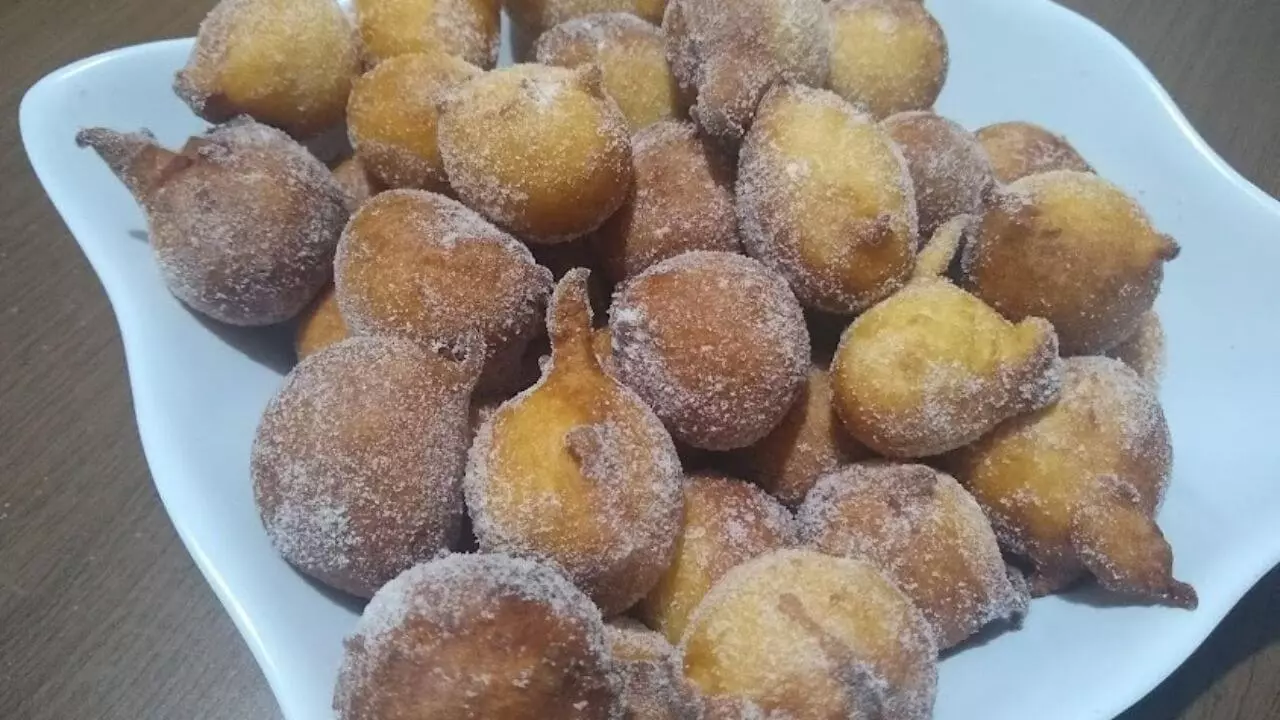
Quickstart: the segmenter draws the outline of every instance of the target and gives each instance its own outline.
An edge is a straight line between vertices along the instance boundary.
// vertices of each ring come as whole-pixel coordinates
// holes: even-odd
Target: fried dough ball
[[[665,42],[660,28],[624,11],[586,15],[563,22],[542,35],[536,45],[535,55],[538,63],[571,68],[588,63],[599,66],[603,74],[604,90],[615,100],[633,132],[665,119],[678,117],[681,112],[679,91],[665,56]]]
[[[713,585],[730,569],[756,556],[794,544],[795,532],[791,513],[757,486],[722,476],[705,474],[688,477],[684,483],[684,524],[677,542],[674,557],[659,581],[637,607],[639,614],[649,626],[664,634],[673,643],[678,643],[693,611]]]
[[[522,355],[530,340],[540,332],[540,319],[552,286],[550,272],[535,263],[526,247],[459,203],[443,196],[417,190],[392,190],[377,195],[357,212],[342,235],[335,264],[336,295],[343,316],[354,334],[387,334],[404,336],[427,345],[452,345],[471,332],[479,335],[485,346],[485,368],[477,391],[483,395],[507,392],[519,385]]]
[[[348,212],[353,213],[369,199],[384,189],[372,178],[359,158],[352,156],[338,163],[332,170],[333,177],[345,195]]]
[[[781,85],[764,97],[741,153],[736,203],[746,251],[786,277],[799,299],[809,308],[845,315],[861,312],[901,287],[911,274],[917,240],[917,212],[908,168],[893,140],[865,116],[830,92],[799,86]]]
[[[729,253],[694,251],[658,263],[628,282],[615,296],[610,319],[615,374],[649,404],[677,440],[699,449],[726,450],[744,447],[758,441],[778,425],[801,390],[809,365],[809,340],[801,308],[783,279],[753,259]]]
[[[1042,319],[1032,317],[1014,325],[974,297],[944,280],[919,280],[856,319],[843,336],[831,370],[837,411],[849,432],[867,447],[889,458],[917,458],[940,454],[969,444],[1004,420],[1045,406],[1058,396],[1061,366],[1054,329]]]
[[[439,145],[449,180],[464,203],[530,243],[550,244],[575,238],[597,228],[624,202],[632,184],[631,148],[625,119],[603,89],[599,69],[589,65],[570,70],[537,65],[518,65],[486,73],[459,87],[444,104],[439,121]]]
[[[935,278],[949,278],[959,274],[956,263],[960,256],[960,247],[971,236],[977,224],[977,217],[972,215],[960,215],[946,222],[935,231],[932,236],[921,248],[918,254],[912,280]]]
[[[472,447],[465,486],[467,500],[481,549],[532,556],[557,563],[609,616],[625,610],[648,592],[672,558],[681,521],[680,466],[674,445],[658,419],[635,394],[602,371],[593,354],[585,269],[574,269],[557,286],[547,318],[553,352],[537,385],[504,404],[481,430]]]
[[[1176,257],[1180,249],[1173,239],[1157,232],[1138,203],[1113,185],[1093,174],[1058,171],[1024,178],[1012,184],[989,205],[971,242],[965,243],[962,279],[966,288],[1013,321],[1032,316],[1047,318],[1057,331],[1064,356],[1102,353],[1132,335],[1144,314],[1151,309],[1163,278],[1164,264]]]
[[[398,55],[383,61],[356,81],[349,100],[347,119],[350,141],[363,166],[384,188],[419,188],[440,192],[447,191],[448,184],[437,143],[438,103],[447,92],[479,74],[480,70],[458,58],[434,50],[429,52]]]
[[[1163,376],[1165,367],[1165,336],[1162,324],[1155,310],[1151,310],[1145,314],[1139,322],[1138,327],[1130,337],[1108,351],[1108,355],[1120,360],[1137,372],[1139,376],[1155,387],[1159,386]]]
[[[848,435],[835,411],[830,376],[826,369],[815,366],[810,371],[800,395],[781,422],[769,435],[752,445],[731,454],[730,466],[745,479],[755,483],[785,505],[793,507],[801,503],[819,478],[848,463],[871,458],[871,452]]]
[[[580,591],[549,566],[501,555],[456,554],[413,567],[396,577],[373,597],[346,643],[334,697],[337,720],[459,720],[477,718],[512,720],[615,720],[621,711],[620,692],[606,642],[600,613]]]
[[[347,217],[344,194],[325,166],[283,132],[243,118],[190,139],[176,154],[160,146],[149,133],[122,133],[100,128],[84,130],[77,135],[78,145],[92,147],[130,190],[146,213],[151,247],[169,290],[193,310],[231,325],[256,326],[278,323],[299,314],[329,280],[335,247]]]
[[[375,63],[398,55],[438,50],[485,69],[492,68],[498,60],[501,3],[496,0],[354,0],[355,15],[365,50],[371,61]]]
[[[1198,601],[1193,587],[1172,578],[1172,550],[1153,520],[1170,478],[1172,455],[1170,434],[1160,404],[1151,387],[1122,362],[1111,358],[1083,357],[1065,360],[1062,394],[1058,402],[1036,413],[1008,421],[971,446],[948,457],[948,466],[984,507],[1004,550],[1026,557],[1035,567],[1030,586],[1036,595],[1052,593],[1090,572],[1105,588],[1143,600],[1165,602],[1179,607],[1194,608]]]
[[[198,115],[214,124],[244,114],[303,139],[342,122],[352,82],[360,74],[361,60],[357,35],[343,9],[333,0],[220,0],[202,23],[186,66],[175,75],[174,90]]]
[[[662,635],[629,618],[622,617],[611,620],[605,624],[605,637],[621,680],[624,711],[621,720],[702,720],[695,694],[685,682],[675,655],[675,649]]]
[[[691,115],[703,131],[729,148],[735,148],[750,128],[758,104],[769,88],[780,81],[822,87],[827,77],[829,34],[826,12],[821,0],[743,0],[727,3],[716,0],[670,0],[662,23],[671,67],[682,91],[692,100]]]
[[[948,72],[949,56],[947,44],[942,28],[921,2],[914,0],[835,0],[827,5],[832,37],[829,79],[829,86],[836,94],[880,119],[905,111],[931,108],[943,88]]]
[[[602,13],[624,13],[636,16],[655,26],[661,24],[666,0],[505,0],[504,4],[511,22],[512,55],[517,62],[531,62],[534,57],[536,44],[542,34],[558,25],[580,17]]]
[[[743,699],[754,712],[749,717],[783,717],[801,720],[884,717],[899,720],[926,720],[930,718],[936,690],[936,646],[930,626],[913,604],[877,570],[863,561],[835,557],[808,550],[782,550],[762,555],[728,572],[710,592],[692,617],[681,646],[685,676],[706,695]]]
[[[313,354],[296,366],[265,410],[253,444],[251,467],[255,502],[275,550],[302,572],[345,592],[366,598],[402,571],[458,543],[464,509],[461,483],[467,448],[467,411],[480,363],[472,356],[458,362],[444,359],[406,340],[382,336],[347,339]]]
[[[819,480],[796,514],[802,541],[825,553],[864,560],[881,570],[918,608],[932,625],[940,650],[956,645],[990,622],[1024,615],[1030,599],[1021,574],[1006,567],[991,526],[976,501],[951,477],[927,466],[880,463],[852,465]]]
[[[349,335],[345,322],[342,318],[336,299],[333,284],[328,284],[305,311],[300,315],[295,334],[295,353],[300,361],[324,348],[347,339]]]
[[[986,126],[976,132],[976,137],[985,150],[991,162],[996,179],[1003,183],[1010,183],[1028,176],[1059,170],[1070,170],[1080,172],[1092,172],[1092,168],[1066,139],[1032,123],[1022,122],[1006,122]]]
[[[708,146],[689,122],[662,121],[638,132],[632,138],[635,184],[629,200],[592,235],[593,245],[610,279],[617,282],[633,277],[656,263],[692,250],[736,252],[740,251],[733,195],[733,171],[723,154]]]
[[[922,243],[931,238],[944,223],[960,215],[980,214],[984,197],[994,185],[995,181],[990,161],[972,133],[953,121],[927,111],[914,111],[893,115],[881,122],[881,126],[899,147],[906,159],[914,189],[919,220],[919,236]]]

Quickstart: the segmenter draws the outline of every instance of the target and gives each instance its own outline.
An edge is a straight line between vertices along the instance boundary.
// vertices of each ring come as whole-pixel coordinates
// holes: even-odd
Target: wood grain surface
[[[45,73],[84,55],[139,42],[192,34],[211,0],[3,0],[0,5],[0,717],[8,720],[141,719],[275,719],[280,712],[246,647],[183,549],[155,495],[137,439],[118,331],[105,298],[90,269],[31,174],[18,137],[17,106],[24,90]],[[1275,0],[1068,0],[1066,4],[1097,20],[1127,42],[1162,80],[1210,144],[1241,172],[1273,195],[1280,193],[1280,6]],[[1280,574],[1274,571],[1253,590],[1198,652],[1177,673],[1122,718],[1126,720],[1263,720],[1280,718]]]

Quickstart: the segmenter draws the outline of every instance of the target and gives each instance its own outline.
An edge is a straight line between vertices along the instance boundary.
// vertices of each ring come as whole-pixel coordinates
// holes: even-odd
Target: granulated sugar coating
[[[342,122],[351,85],[362,65],[355,28],[335,0],[221,0],[203,21],[187,64],[175,77],[174,90],[194,112],[210,122],[222,122],[244,113],[302,139]]]
[[[1061,368],[1054,329],[1040,318],[1029,318],[1014,326],[973,296],[944,280],[927,278],[916,281],[859,317],[846,331],[837,350],[831,373],[837,412],[853,437],[887,458],[920,458],[951,451],[969,444],[1008,418],[1043,407],[1058,397]]]
[[[953,121],[928,111],[914,111],[893,115],[880,124],[901,150],[907,161],[914,188],[919,220],[919,235],[921,244],[930,239],[942,224],[960,215],[971,215],[980,213],[985,195],[995,183],[990,160],[974,135]]]
[[[923,244],[917,256],[916,265],[912,276],[913,280],[933,278],[955,279],[960,273],[960,250],[963,244],[971,238],[977,226],[978,217],[973,215],[959,215],[946,222],[935,231],[930,239],[922,238]]]
[[[666,59],[664,35],[658,27],[626,12],[607,12],[578,17],[555,26],[541,36],[534,51],[538,63],[572,68],[587,63],[598,65],[602,71],[604,90],[616,101],[633,133],[659,121],[684,115],[678,87]]]
[[[621,679],[623,690],[624,720],[705,720],[699,709],[696,692],[686,683],[676,658],[674,647],[659,634],[628,618],[618,618],[605,623],[605,637]]]
[[[539,333],[541,320],[552,285],[550,271],[535,263],[527,247],[456,201],[437,194],[414,190],[394,190],[379,194],[355,213],[342,236],[335,263],[336,294],[343,316],[354,334],[388,334],[406,337],[430,346],[456,344],[468,333],[477,333],[485,344],[485,370],[477,391],[485,395],[506,392],[521,385],[523,374],[520,363],[529,340]]]
[[[1144,315],[1133,334],[1127,339],[1108,351],[1107,355],[1121,360],[1135,371],[1154,388],[1158,388],[1163,378],[1166,356],[1165,335],[1161,321],[1155,310],[1151,310]]]
[[[163,148],[147,133],[126,134],[99,128],[80,131],[76,143],[94,148],[133,193],[147,214],[150,245],[170,291],[196,311],[232,325],[269,325],[291,318],[303,309],[329,280],[335,247],[347,215],[344,195],[327,168],[283,132],[244,118],[210,130],[207,134],[192,138],[177,154]]]
[[[467,503],[481,548],[551,561],[561,567],[609,616],[625,610],[647,592],[670,562],[681,523],[680,465],[673,443],[659,421],[639,397],[602,371],[593,353],[585,269],[571,270],[559,284],[547,315],[553,350],[539,383],[503,405],[481,429],[472,446],[465,483]]]
[[[1194,590],[1171,577],[1172,553],[1153,520],[1169,480],[1172,458],[1169,430],[1152,387],[1121,361],[1103,357],[1078,357],[1064,361],[1062,392],[1058,402],[1036,413],[1008,421],[971,446],[947,458],[947,465],[982,505],[1006,551],[1027,557],[1036,568],[1030,584],[1035,595],[1056,592],[1089,571],[1108,588],[1143,599],[1192,608],[1196,602]]]
[[[1012,583],[1009,575],[1018,571],[1007,569],[991,527],[978,504],[953,478],[924,465],[868,463],[846,467],[819,480],[799,509],[796,516],[802,541],[825,553],[863,560],[883,571],[930,621],[941,650],[959,643],[990,622],[1023,615],[1030,599],[1024,582]]]
[[[630,199],[591,237],[593,247],[611,280],[617,283],[636,275],[655,264],[685,252],[696,250],[736,252],[740,251],[733,195],[733,171],[730,161],[720,152],[706,144],[690,122],[662,121],[638,132],[632,137],[635,183]]]
[[[942,28],[921,2],[913,0],[836,0],[826,5],[832,33],[829,86],[836,94],[867,111],[878,120],[900,112],[929,109],[941,92],[948,74],[949,58],[948,46]]]
[[[1139,204],[1114,185],[1090,173],[1059,171],[1026,177],[1008,186],[988,206],[972,241],[964,245],[963,280],[965,287],[1013,321],[1031,316],[1047,318],[1056,328],[1064,355],[1099,355],[1130,336],[1153,303],[1162,283],[1164,264],[1177,256],[1180,248],[1171,237],[1158,233]]]
[[[726,477],[706,474],[687,477],[684,484],[684,521],[673,560],[653,589],[639,604],[637,609],[648,625],[662,633],[673,643],[679,643],[691,614],[710,588],[729,570],[753,557],[794,544],[795,530],[790,512],[756,486]]]
[[[310,356],[293,370],[264,413],[254,441],[251,463],[255,499],[267,534],[281,555],[304,573],[351,594],[367,597],[398,573],[457,543],[463,512],[461,481],[466,453],[468,400],[479,369],[476,360],[450,361],[429,353],[410,341],[384,337],[350,338]]]
[[[372,63],[403,54],[431,51],[441,51],[482,68],[491,68],[496,64],[499,47],[500,3],[493,0],[354,0],[355,13],[367,60]]]
[[[438,127],[440,152],[451,184],[465,204],[528,242],[548,244],[566,241],[596,229],[624,202],[632,185],[632,161],[627,122],[614,101],[604,92],[600,70],[591,64],[572,69],[534,65],[517,65],[482,74],[454,91],[443,105]]]
[[[347,110],[347,126],[350,142],[365,169],[385,188],[418,188],[445,193],[448,186],[437,143],[438,104],[447,92],[481,72],[478,68],[460,59],[434,49],[427,52],[400,55],[384,60],[354,83]]]
[[[809,338],[801,307],[781,277],[753,259],[728,253],[695,251],[661,262],[630,281],[616,294],[610,317],[615,374],[649,404],[676,439],[700,449],[723,450],[745,447],[767,435],[781,420],[798,395],[809,368]]]
[[[832,93],[796,85],[778,85],[765,96],[742,149],[737,184],[737,209],[744,245],[748,253],[785,276],[801,302],[810,309],[845,315],[861,312],[901,287],[912,272],[918,231],[915,196],[905,160],[889,136],[864,115]]]
[[[781,81],[820,87],[826,84],[830,35],[826,12],[821,0],[742,0],[734,3],[715,0],[672,0],[667,6],[662,26],[667,39],[667,55],[682,90],[695,100],[690,114],[703,131],[729,148],[735,148],[749,130],[758,104],[768,89]]]
[[[928,622],[903,594],[869,564],[807,550],[781,550],[764,555],[730,570],[705,598],[692,619],[680,647],[686,677],[705,694],[715,697],[744,699],[754,703],[758,718],[893,718],[897,720],[928,720],[935,699],[937,646]]]
[[[624,720],[619,681],[606,644],[601,616],[592,602],[552,567],[503,555],[455,554],[410,568],[385,585],[370,601],[348,641],[333,701],[338,720],[368,720],[387,718],[447,718],[461,720],[550,720]]]
[[[1027,176],[1059,170],[1069,170],[1081,172],[1092,172],[1092,168],[1065,138],[1035,124],[1024,122],[1006,122],[987,126],[977,131],[976,137],[985,149],[992,164],[995,176],[1001,183],[1011,183]]]
[[[792,507],[799,505],[819,478],[850,462],[868,459],[873,453],[848,435],[836,413],[829,373],[824,369],[815,366],[810,371],[800,396],[777,427],[767,436],[753,445],[730,454],[728,465],[734,472],[758,485],[783,504]]]

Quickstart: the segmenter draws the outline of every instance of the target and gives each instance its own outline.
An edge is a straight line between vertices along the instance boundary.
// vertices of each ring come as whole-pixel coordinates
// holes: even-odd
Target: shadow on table
[[[1188,660],[1155,690],[1116,720],[1166,720],[1179,717],[1217,681],[1237,665],[1248,660],[1261,649],[1280,641],[1280,568],[1275,568],[1263,578],[1226,617],[1223,622]]]

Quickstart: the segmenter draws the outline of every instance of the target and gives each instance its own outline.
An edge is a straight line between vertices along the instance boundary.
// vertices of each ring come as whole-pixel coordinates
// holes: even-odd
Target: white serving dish
[[[1200,139],[1148,71],[1113,36],[1048,0],[940,0],[930,5],[948,32],[952,56],[950,79],[938,109],[972,128],[1009,118],[1036,121],[1066,134],[1100,173],[1140,197],[1160,228],[1178,238],[1185,252],[1169,269],[1159,307],[1169,335],[1169,368],[1162,395],[1175,440],[1176,468],[1161,522],[1177,553],[1176,574],[1199,589],[1199,610],[1112,606],[1088,591],[1036,601],[1023,628],[944,659],[936,720],[1083,720],[1113,717],[1150,690],[1194,650],[1249,587],[1280,560],[1280,408],[1280,336],[1273,270],[1280,265],[1280,205],[1234,172]],[[189,50],[190,40],[174,40],[115,50],[60,69],[37,83],[22,101],[21,134],[34,169],[100,278],[117,315],[126,352],[141,440],[160,496],[187,547],[246,639],[289,720],[326,719],[342,640],[355,621],[359,605],[303,579],[272,552],[254,509],[246,463],[257,418],[293,359],[287,331],[224,328],[188,312],[166,291],[146,245],[144,216],[95,154],[76,148],[72,137],[80,127],[151,128],[163,142],[175,145],[204,127],[170,91],[171,78]]]

